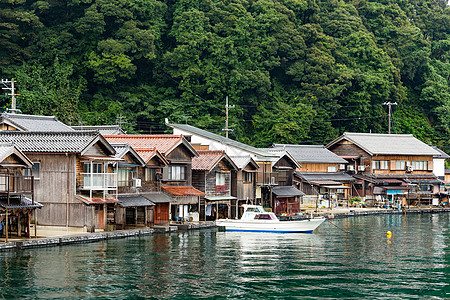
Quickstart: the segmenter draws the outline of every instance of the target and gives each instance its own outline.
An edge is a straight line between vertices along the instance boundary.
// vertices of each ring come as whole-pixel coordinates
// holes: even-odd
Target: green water
[[[2,298],[104,298],[197,299],[203,298],[280,299],[370,298],[385,299],[450,299],[450,249],[449,214],[434,215],[388,216],[372,216],[335,220],[334,225],[327,221],[322,224],[314,234],[278,234],[221,232],[206,230],[105,241],[96,243],[8,252],[0,252],[0,294]],[[389,230],[394,234],[389,241],[385,233]]]

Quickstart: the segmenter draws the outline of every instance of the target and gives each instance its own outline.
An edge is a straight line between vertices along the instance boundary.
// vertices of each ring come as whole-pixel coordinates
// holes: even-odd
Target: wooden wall
[[[328,167],[336,167],[336,170],[339,171],[339,165],[341,164],[331,163],[301,163],[301,167],[303,167],[299,170],[302,172],[328,172]]]

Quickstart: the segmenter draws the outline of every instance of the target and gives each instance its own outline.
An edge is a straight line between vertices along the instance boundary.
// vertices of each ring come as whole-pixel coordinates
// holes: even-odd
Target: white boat
[[[291,233],[312,233],[326,218],[315,218],[306,220],[294,221],[280,221],[273,212],[266,212],[262,206],[258,205],[243,205],[244,209],[244,213],[240,219],[222,219],[216,220],[216,226],[224,226],[226,231],[257,232]]]

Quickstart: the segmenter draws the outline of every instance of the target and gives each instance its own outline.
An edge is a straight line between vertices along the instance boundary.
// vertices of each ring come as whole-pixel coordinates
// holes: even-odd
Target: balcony
[[[26,176],[14,174],[0,173],[0,194],[24,194],[33,192],[33,176]]]
[[[83,180],[83,184],[81,188],[83,190],[113,190],[117,189],[118,184],[117,183],[117,173],[81,173]]]

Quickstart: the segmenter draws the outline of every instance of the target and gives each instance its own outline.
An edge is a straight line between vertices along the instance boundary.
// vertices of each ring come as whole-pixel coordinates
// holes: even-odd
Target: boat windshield
[[[270,214],[259,214],[257,215],[256,215],[254,219],[257,220],[255,219],[262,220],[271,220],[272,218]]]

